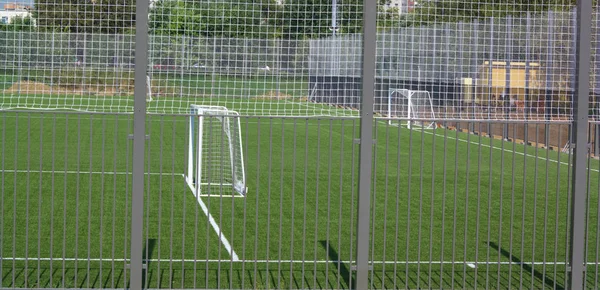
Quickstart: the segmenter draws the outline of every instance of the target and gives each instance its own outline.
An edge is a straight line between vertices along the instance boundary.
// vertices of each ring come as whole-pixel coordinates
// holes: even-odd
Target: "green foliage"
[[[521,15],[528,12],[533,13],[537,13],[550,10],[566,10],[571,8],[576,4],[576,0],[426,0],[420,2],[420,5],[411,13],[406,16],[404,20],[404,25],[409,26],[425,25],[433,23],[466,22],[478,19],[492,17],[504,17],[508,15]]]
[[[150,14],[150,29],[154,34],[165,35],[180,35],[214,37],[235,38],[259,38],[268,37],[269,28],[262,20],[262,13],[260,5],[253,3],[235,3],[231,2],[211,3],[202,3],[187,1],[183,1],[161,0],[156,3]]]
[[[272,0],[229,2],[225,1],[209,3],[190,1],[159,0],[151,11],[150,22],[150,29],[154,34],[163,35],[181,35],[232,38],[260,38],[307,39],[331,36],[332,16],[332,0],[305,0],[287,1],[281,5]],[[337,0],[337,19],[338,33],[356,33],[362,30],[362,0]],[[379,26],[390,27],[397,26],[399,17],[397,9],[382,10],[383,5],[387,0],[379,0]]]
[[[16,17],[12,18],[10,23],[6,24],[4,24],[0,23],[0,31],[33,31],[34,29],[34,22],[32,17],[30,16],[22,17],[24,16],[14,16]]]
[[[36,0],[34,16],[37,20],[38,27],[42,30],[49,30],[78,33],[84,32],[105,33],[121,33],[135,26],[135,0],[87,0],[83,1],[75,0]]]
[[[385,7],[380,4],[378,8],[378,15],[377,26],[381,28],[392,28],[397,27],[400,23],[400,18],[399,9],[397,8],[393,8],[385,9],[383,8]],[[381,1],[384,2],[386,1]]]
[[[318,38],[332,35],[332,12],[333,8],[331,0],[298,0],[296,1],[289,1],[281,5],[270,4],[266,10],[266,17],[270,25],[274,27],[282,38],[287,39],[303,39]],[[337,19],[338,33],[356,33],[360,31],[362,26],[362,0],[337,0]]]

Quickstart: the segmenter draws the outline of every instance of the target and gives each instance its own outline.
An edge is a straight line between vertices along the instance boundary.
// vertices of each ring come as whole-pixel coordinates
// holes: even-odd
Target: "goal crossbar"
[[[401,88],[390,88],[388,91],[387,106],[387,115],[392,118],[395,117],[407,118],[407,128],[417,128],[433,129],[436,124],[434,120],[436,116],[433,106],[433,101],[429,92],[420,90],[413,90]]]

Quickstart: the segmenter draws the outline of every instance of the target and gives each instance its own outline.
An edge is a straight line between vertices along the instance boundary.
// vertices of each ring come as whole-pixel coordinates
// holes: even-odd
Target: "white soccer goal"
[[[421,128],[430,129],[436,126],[435,120],[436,116],[433,105],[433,102],[430,93],[427,91],[403,89],[389,89],[388,98],[388,117],[393,117],[408,118],[407,123],[407,128]]]
[[[217,106],[206,106],[192,105],[189,120],[188,167],[185,177],[187,183],[196,196],[217,196],[244,197],[247,193],[239,114],[225,107]]]
[[[149,102],[153,101],[152,94],[152,90],[151,79],[149,75],[147,75],[146,78],[147,92],[147,96],[146,100]]]

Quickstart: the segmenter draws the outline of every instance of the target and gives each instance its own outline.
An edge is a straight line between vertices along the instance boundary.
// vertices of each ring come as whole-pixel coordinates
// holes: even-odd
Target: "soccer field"
[[[246,195],[218,194],[196,198],[183,178],[187,167],[188,116],[147,115],[147,139],[143,255],[146,260],[145,285],[151,288],[349,288],[353,278],[352,269],[355,260],[358,165],[360,119],[345,117],[240,117],[242,144],[248,191]],[[375,124],[374,166],[371,202],[371,260],[370,282],[374,288],[445,288],[563,287],[566,283],[570,175],[570,155],[444,129],[412,130],[379,120]],[[132,115],[40,112],[3,112],[0,116],[0,218],[2,287],[127,287],[130,238],[132,147]],[[598,262],[598,194],[589,195],[588,282],[595,285]],[[598,160],[590,160],[590,192],[598,191]]]

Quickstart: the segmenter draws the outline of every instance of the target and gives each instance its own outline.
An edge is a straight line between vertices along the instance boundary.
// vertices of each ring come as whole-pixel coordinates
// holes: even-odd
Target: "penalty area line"
[[[185,180],[198,202],[204,213],[207,217],[213,229],[219,237],[221,242],[232,258],[233,261],[239,261],[239,257],[235,252],[232,247],[225,235],[220,228],[213,217],[209,212],[207,207],[200,197],[197,193],[195,187],[190,181],[191,180]]]
[[[431,133],[432,129],[424,130],[419,130],[407,128],[410,130],[413,130],[417,132],[423,132],[423,133],[437,137],[446,138],[450,140],[456,140],[465,143],[469,143],[475,145],[500,151],[504,151],[509,153],[513,153],[521,156],[528,157],[535,159],[538,159],[543,161],[547,161],[558,164],[568,166],[570,165],[567,162],[555,160],[549,157],[537,156],[533,154],[527,154],[523,152],[515,151],[509,148],[503,148],[492,145],[481,143],[474,141],[457,138],[449,135],[449,133],[447,137],[446,135],[432,132]],[[600,172],[598,169],[588,167],[589,170],[595,172]],[[390,126],[399,127],[395,123]],[[540,150],[544,151],[547,149],[541,149]],[[441,130],[449,130],[445,128]],[[500,140],[499,141],[505,142],[507,141]],[[528,146],[527,144],[523,146]],[[388,124],[381,122],[384,124]],[[478,137],[482,138],[481,136]]]

